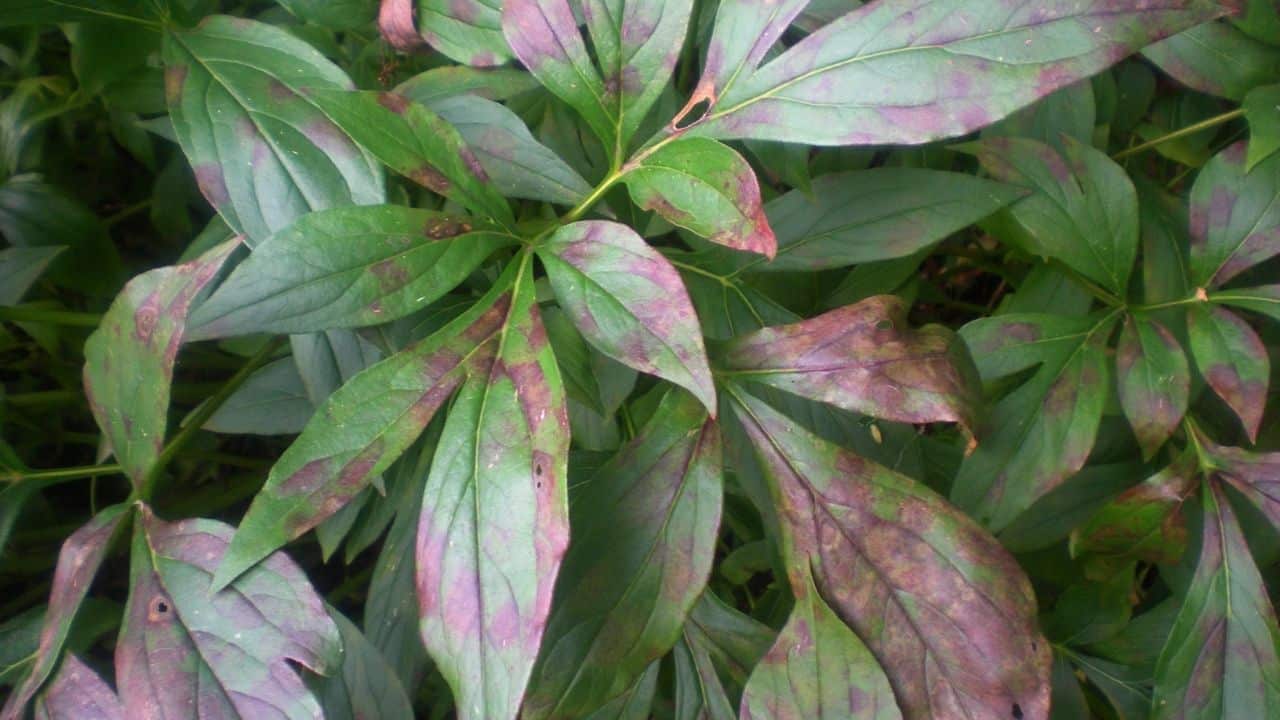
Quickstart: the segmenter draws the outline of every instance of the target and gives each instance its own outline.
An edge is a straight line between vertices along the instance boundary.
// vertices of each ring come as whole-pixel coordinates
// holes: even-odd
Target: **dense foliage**
[[[1280,424],[1270,396],[1280,308],[1280,7],[1270,0],[719,0],[0,0],[0,537],[0,719],[39,718],[886,719],[1280,718],[1280,635],[1269,586],[1280,579]]]

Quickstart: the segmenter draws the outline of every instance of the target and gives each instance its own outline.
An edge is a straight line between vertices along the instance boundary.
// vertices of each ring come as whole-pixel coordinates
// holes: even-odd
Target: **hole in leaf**
[[[673,121],[673,128],[676,130],[684,130],[691,126],[696,124],[702,120],[710,109],[711,103],[711,99],[705,98],[690,107]]]
[[[1014,703],[1012,706],[1012,717],[1016,720],[1022,720],[1024,716],[1022,709],[1018,703]]]
[[[148,619],[153,622],[158,622],[164,619],[170,611],[170,606],[166,598],[161,595],[157,595],[150,603],[148,611]]]
[[[543,471],[541,464],[537,464],[534,469],[535,475],[539,477],[542,475]]]

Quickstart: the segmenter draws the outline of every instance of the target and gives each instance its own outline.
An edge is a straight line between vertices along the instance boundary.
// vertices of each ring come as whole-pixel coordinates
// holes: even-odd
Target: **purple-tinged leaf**
[[[752,672],[741,702],[741,720],[899,720],[903,717],[884,672],[864,643],[823,600],[807,570],[798,570],[805,584],[791,586],[797,600],[787,621],[772,647]]]
[[[574,501],[571,520],[574,536],[563,564],[539,662],[524,704],[522,718],[567,720],[582,718],[628,690],[653,662],[667,653],[678,638],[687,615],[701,593],[710,573],[720,519],[722,492],[720,431],[696,399],[681,390],[672,390],[661,402],[647,426],[589,481]]]
[[[220,588],[267,555],[336,513],[396,460],[411,445],[444,402],[448,400],[469,373],[485,368],[495,349],[492,340],[501,333],[511,300],[499,284],[491,294],[443,329],[355,376],[325,400],[297,440],[279,458],[243,520],[218,571],[214,585]]]
[[[125,720],[124,709],[118,697],[102,678],[73,654],[68,654],[63,658],[60,668],[36,703],[34,714],[36,720]]]
[[[381,35],[391,46],[402,52],[417,52],[428,45],[417,27],[417,0],[381,0],[378,16],[378,26]]]
[[[1048,713],[1051,649],[1036,627],[1036,602],[1030,584],[1013,558],[970,518],[920,484],[815,436],[768,405],[734,387],[734,412],[746,429],[774,496],[793,588],[804,581],[803,568],[810,565],[819,594],[870,648],[890,681],[903,717],[914,720],[944,717],[1022,718],[1044,720]]]
[[[1238,416],[1251,440],[1256,441],[1265,408],[1270,374],[1270,362],[1266,347],[1256,333],[1245,321],[1226,309],[1205,303],[1195,303],[1188,308],[1188,330],[1191,354],[1201,375],[1212,389]]]
[[[1277,69],[1280,65],[1280,48],[1276,48],[1274,36],[1266,42],[1253,38],[1228,22],[1211,22],[1194,27],[1144,49],[1142,55],[1162,71],[1194,90],[1239,101],[1252,89],[1275,81]],[[1246,1],[1254,5],[1266,5],[1272,0],[1232,0],[1231,5],[1239,5]]]
[[[508,43],[515,55],[546,88],[578,111],[591,129],[612,151],[616,148],[617,128],[604,82],[589,56],[572,9],[567,0],[505,0],[503,4],[502,27]]]
[[[306,97],[323,111],[341,131],[391,169],[437,194],[453,199],[485,219],[509,225],[513,222],[510,207],[492,183],[479,160],[454,127],[426,107],[394,92],[348,91],[318,88],[306,90]]]
[[[1152,720],[1218,720],[1274,717],[1280,712],[1280,658],[1276,657],[1280,641],[1280,629],[1264,583],[1231,506],[1215,482],[1205,483],[1202,542],[1198,566],[1156,666]]]
[[[1280,320],[1280,284],[1243,288],[1213,291],[1207,294],[1208,301],[1242,308]]]
[[[1135,559],[1151,563],[1174,563],[1181,557],[1187,546],[1187,528],[1182,512],[1182,505],[1201,484],[1195,454],[1188,450],[1166,468],[1111,500],[1071,533],[1070,548],[1073,556],[1099,560],[1112,565]]]
[[[1227,148],[1217,155],[1201,170],[1191,191],[1190,204],[1190,222],[1191,234],[1190,269],[1193,286],[1199,288],[1217,288],[1243,271],[1280,253],[1280,203],[1276,199],[1280,194],[1280,156],[1273,156],[1246,172],[1246,143],[1240,142]]]
[[[1201,437],[1199,441],[1202,446],[1206,446],[1219,477],[1230,484],[1257,506],[1276,528],[1280,530],[1280,453],[1254,453],[1239,448],[1218,446]]]
[[[90,585],[105,557],[113,536],[125,517],[128,506],[121,504],[104,509],[87,523],[68,537],[61,547],[54,573],[48,604],[31,670],[22,682],[12,692],[0,712],[0,720],[17,720],[23,716],[25,708],[56,666],[71,628],[72,622],[87,593]]]
[[[206,284],[210,282],[240,241],[236,238],[208,251],[198,259],[182,265],[151,270],[131,280],[110,307],[97,330],[86,340],[83,380],[90,407],[110,449],[135,485],[140,484],[157,460],[165,438],[170,391],[177,354],[183,340],[189,308]]]
[[[584,221],[561,227],[537,249],[558,300],[585,338],[604,354],[632,368],[666,379],[691,391],[714,414],[716,406],[715,390],[693,306],[676,269],[632,230],[624,225],[603,221]]]
[[[199,189],[230,226],[252,246],[311,211],[352,204],[375,204],[385,202],[384,180],[376,162],[351,141],[302,93],[302,88],[348,90],[353,86],[345,74],[322,54],[286,30],[252,20],[212,15],[191,31],[167,32],[164,39],[165,84],[174,131],[193,168]]]
[[[737,710],[743,690],[751,673],[776,639],[776,632],[727,605],[708,590],[695,605],[686,622],[682,638],[674,650],[676,683],[675,720],[738,720]]]
[[[1162,324],[1148,318],[1131,316],[1126,318],[1116,350],[1116,374],[1120,403],[1142,449],[1144,459],[1149,460],[1176,429],[1187,409],[1190,389],[1190,371],[1187,360],[1177,339]]]
[[[485,67],[500,65],[508,61],[512,56],[502,32],[502,0],[413,0],[417,18],[417,30],[430,45],[454,61],[470,66]]]
[[[881,0],[856,9],[800,41],[757,70],[753,69],[803,3],[784,2],[763,12],[757,3],[733,3],[719,13],[735,27],[715,34],[725,39],[721,48],[713,37],[706,78],[692,97],[693,104],[706,100],[711,105],[689,132],[711,137],[775,140],[821,145],[916,144],[961,135],[988,125],[1054,91],[1100,71],[1147,44],[1222,14],[1224,9],[1215,0],[1164,0],[1155,8],[1149,0],[1095,0],[1066,4],[1029,3],[1012,0],[978,3],[967,0]],[[688,111],[679,117],[678,126],[689,126]]]
[[[188,339],[204,339],[258,333],[306,333],[389,322],[422,309],[461,283],[495,250],[518,239],[497,230],[475,226],[471,218],[393,205],[340,207],[303,216],[288,228],[263,241],[192,314]]]
[[[672,123],[672,127],[682,127],[699,118],[690,116],[700,102],[714,103],[729,92],[736,82],[745,81],[751,78],[768,52],[778,41],[799,13],[809,4],[809,0],[727,0],[718,4],[712,34],[708,43],[703,73],[698,85],[686,106]]]
[[[1055,258],[1121,297],[1125,295],[1139,242],[1139,221],[1136,189],[1124,170],[1105,154],[1072,138],[1064,138],[1065,155],[1045,144],[1030,139],[994,137],[962,147],[978,157],[984,169],[1000,181],[1029,188],[1035,192],[1008,208],[1012,221],[1006,241],[1016,243],[1032,254]]]
[[[116,669],[128,718],[189,717],[196,708],[199,717],[226,718],[272,717],[306,719],[322,717],[320,705],[288,661],[296,662],[319,675],[339,670],[342,650],[339,632],[302,570],[283,553],[274,553],[223,590],[214,590],[212,579],[235,529],[222,523],[201,518],[167,523],[142,506],[141,522],[134,532],[131,591],[116,659]]]
[[[541,645],[551,606],[554,584],[569,538],[567,498],[568,417],[562,381],[536,307],[531,257],[525,255],[513,264],[517,274],[510,307],[496,339],[496,354],[486,369],[467,379],[450,409],[425,488],[416,549],[420,630],[429,653],[454,692],[459,720],[510,720],[516,717]]]
[[[878,418],[906,423],[961,422],[973,428],[981,393],[977,375],[963,342],[954,332],[936,324],[913,330],[907,322],[907,304],[896,296],[877,296],[794,324],[764,329],[736,339],[725,349],[724,364],[730,375],[766,384],[805,397]]]
[[[653,211],[675,225],[683,227],[718,244],[772,258],[776,252],[776,240],[763,207],[757,178],[749,164],[736,151],[714,140],[703,138],[686,138],[664,145],[627,171],[623,178],[633,200],[642,208]]]

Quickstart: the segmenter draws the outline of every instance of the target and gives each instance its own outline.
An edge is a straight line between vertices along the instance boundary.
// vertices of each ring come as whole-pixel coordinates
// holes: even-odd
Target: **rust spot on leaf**
[[[379,104],[385,108],[397,114],[402,115],[406,113],[410,105],[410,100],[403,96],[393,92],[383,92],[378,94],[377,99]]]
[[[442,195],[448,192],[452,185],[448,178],[433,166],[425,164],[407,173],[407,177],[434,192]]]

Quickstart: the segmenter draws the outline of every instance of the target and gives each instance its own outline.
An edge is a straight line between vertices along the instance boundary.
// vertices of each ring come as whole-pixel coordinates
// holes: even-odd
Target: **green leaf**
[[[56,186],[46,183],[38,175],[27,174],[12,177],[0,184],[0,234],[12,245],[18,248],[66,247],[66,251],[49,267],[48,278],[56,284],[97,297],[110,297],[118,290],[125,276],[123,264],[103,225],[91,210]]]
[[[1190,368],[1181,347],[1173,334],[1157,321],[1141,316],[1128,316],[1125,320],[1116,350],[1116,372],[1119,400],[1142,449],[1144,459],[1149,460],[1176,429],[1187,409],[1190,389]]]
[[[1199,564],[1156,669],[1152,718],[1158,720],[1169,718],[1239,720],[1268,717],[1280,712],[1280,658],[1276,657],[1280,639],[1276,616],[1233,510],[1216,484],[1208,483],[1204,493],[1204,523]]]
[[[494,351],[492,340],[501,334],[510,301],[499,284],[491,294],[440,331],[360,373],[326,399],[296,441],[280,457],[240,525],[214,580],[219,589],[260,560],[338,511],[395,461],[416,439],[440,407],[464,381],[467,375],[486,366]]]
[[[56,0],[7,0],[4,14],[0,16],[0,27],[36,25],[109,19],[124,16],[128,18],[148,18],[152,13],[141,0]]]
[[[1135,49],[1223,13],[1221,6],[1209,0],[1174,0],[1154,10],[1142,0],[1090,0],[1067,7],[1009,6],[998,3],[973,4],[970,0],[903,0],[862,5],[797,43],[759,69],[754,68],[802,3],[784,3],[767,14],[746,2],[723,3],[718,17],[737,20],[733,29],[715,33],[737,47],[727,52],[713,44],[708,54],[707,71],[689,106],[705,100],[711,104],[689,132],[710,137],[780,140],[818,145],[915,144],[961,135],[994,122],[1041,97],[1102,70]],[[751,12],[757,19],[742,19]]]
[[[159,458],[166,432],[170,390],[177,353],[183,340],[188,311],[198,294],[213,278],[240,242],[236,238],[212,249],[198,259],[182,265],[151,270],[131,280],[110,307],[98,329],[86,340],[83,379],[88,402],[107,445],[138,488]]]
[[[511,58],[511,51],[502,33],[502,2],[498,0],[409,0],[403,4],[412,3],[417,20],[417,29],[429,44],[451,59],[466,65],[485,67],[503,64]]]
[[[632,368],[666,379],[691,391],[714,414],[716,406],[715,391],[692,304],[673,266],[627,226],[605,221],[583,221],[561,227],[537,248],[558,300],[585,338],[604,354]]]
[[[895,296],[882,295],[793,324],[763,329],[735,340],[724,351],[724,365],[730,376],[762,383],[805,397],[873,417],[907,423],[958,422],[974,427],[980,394],[976,370],[957,334],[937,324],[914,330],[907,324],[907,304]]]
[[[952,500],[994,531],[1002,530],[1036,501],[1082,468],[1093,446],[1110,387],[1106,341],[1116,315],[1112,313],[1099,318],[1076,318],[1050,315],[1012,314],[977,320],[960,330],[985,382],[1035,367],[1032,378],[998,401],[989,415],[977,449],[965,459],[953,484]]]
[[[264,366],[253,373],[237,391],[231,395],[205,423],[202,428],[213,432],[229,434],[277,435],[293,435],[301,432],[316,410],[308,397],[293,357],[285,357]]]
[[[344,133],[391,169],[436,193],[455,200],[484,219],[507,225],[514,221],[506,201],[492,183],[480,161],[455,128],[427,107],[392,92],[353,92],[317,88],[307,90],[306,94]]]
[[[672,390],[637,437],[590,479],[574,500],[570,521],[574,534],[559,577],[555,599],[522,717],[580,719],[628,690],[654,661],[666,654],[679,637],[686,616],[702,592],[710,572],[720,518],[721,488],[721,452],[719,430],[698,402],[684,391]]]
[[[776,632],[732,608],[708,591],[704,592],[685,624],[682,638],[675,648],[676,688],[676,720],[736,720],[740,697],[750,674],[775,640]]]
[[[889,679],[903,717],[922,720],[937,717],[1043,717],[1048,713],[1051,649],[1036,627],[1036,602],[1029,583],[1013,558],[967,516],[920,484],[815,436],[759,400],[731,386],[734,414],[743,424],[767,478],[782,527],[784,553],[793,588],[804,583],[804,568],[811,567],[818,593],[866,643]]]
[[[190,336],[193,340],[259,333],[305,333],[378,324],[403,317],[426,307],[465,280],[495,249],[516,241],[514,237],[493,229],[474,226],[470,218],[393,205],[343,207],[309,214],[262,242],[192,315]]]
[[[1280,320],[1280,284],[1249,288],[1237,288],[1208,292],[1207,299],[1212,302],[1239,307]]]
[[[1251,37],[1227,22],[1210,22],[1192,28],[1144,49],[1142,55],[1172,77],[1195,90],[1235,100],[1243,99],[1253,88],[1273,82],[1280,71],[1280,49]]]
[[[1239,28],[1250,35],[1260,40],[1273,43],[1280,32],[1280,9],[1266,0],[1246,0],[1238,6],[1242,9],[1230,20]]]
[[[128,717],[186,717],[197,707],[202,716],[243,718],[260,716],[267,709],[280,718],[311,718],[321,716],[320,704],[287,661],[293,661],[321,675],[340,670],[342,649],[340,634],[301,568],[281,552],[272,555],[224,589],[215,591],[212,579],[234,530],[216,520],[194,519],[171,523],[158,519],[146,506],[141,506],[141,522],[135,525],[129,599],[117,648],[117,679]]]
[[[35,720],[123,720],[125,716],[121,701],[102,678],[74,655],[68,654],[62,661],[59,669],[36,703],[34,714]]]
[[[1029,188],[1035,192],[1008,209],[1014,236],[1001,238],[1019,245],[1032,254],[1056,258],[1118,296],[1124,298],[1137,250],[1139,228],[1136,189],[1122,168],[1097,149],[1064,137],[1065,155],[1042,143],[1020,138],[990,138],[965,146],[997,180]]]
[[[454,692],[459,720],[499,720],[516,718],[538,652],[550,610],[554,584],[568,541],[567,475],[568,423],[563,386],[535,304],[531,256],[518,259],[513,297],[498,334],[492,362],[465,382],[451,408],[425,488],[417,542],[417,582],[421,634],[430,655]]]
[[[0,251],[0,306],[17,305],[25,294],[44,272],[52,260],[65,250],[67,246],[51,246],[49,247],[10,247]]]
[[[429,107],[446,98],[464,95],[474,95],[489,100],[504,101],[541,88],[536,78],[524,70],[511,68],[497,68],[485,69],[455,66],[445,66],[431,69],[414,76],[397,86],[394,92]]]
[[[1266,347],[1253,329],[1235,314],[1223,308],[1203,303],[1196,303],[1188,308],[1188,329],[1191,353],[1199,372],[1213,390],[1239,417],[1251,440],[1256,441],[1265,408],[1270,374],[1270,362]]]
[[[1250,129],[1250,136],[1247,155],[1246,169],[1251,170],[1261,162],[1280,150],[1280,84],[1258,87],[1250,91],[1245,97],[1242,105],[1246,113]]]
[[[629,690],[584,718],[584,720],[648,720],[657,686],[662,661],[654,661]]]
[[[18,720],[24,716],[24,709],[51,674],[58,662],[77,612],[84,601],[90,585],[102,564],[116,531],[127,516],[128,506],[120,503],[103,510],[69,536],[60,549],[48,601],[48,608],[41,628],[35,656],[29,673],[10,695],[0,711],[0,720]]]
[[[746,720],[800,719],[827,720],[854,718],[869,720],[897,720],[903,717],[888,681],[873,655],[858,637],[823,600],[808,573],[802,571],[806,584],[792,587],[798,598],[789,618],[772,647],[752,672],[742,700],[741,719]]]
[[[1246,143],[1237,143],[1218,154],[1201,170],[1191,191],[1190,204],[1190,222],[1191,236],[1190,267],[1193,286],[1199,288],[1218,288],[1245,270],[1280,253],[1280,203],[1275,202],[1280,190],[1280,157],[1273,157],[1246,171]]]
[[[686,138],[664,145],[627,170],[622,178],[637,205],[718,244],[772,258],[776,251],[775,237],[763,209],[758,181],[750,165],[736,151],[714,140],[703,138]]]
[[[371,23],[377,15],[378,0],[275,0],[302,21],[312,23],[336,30],[354,30]]]
[[[193,30],[167,33],[164,41],[165,83],[173,129],[191,165],[202,193],[235,231],[252,246],[311,211],[352,204],[362,205],[384,203],[384,180],[377,164],[337,128],[302,90],[348,90],[352,84],[345,74],[316,50],[281,28],[241,18],[210,16]]]
[[[324,720],[361,720],[365,718],[385,718],[389,720],[409,720],[414,717],[411,701],[397,678],[393,669],[375,646],[371,644],[354,624],[335,609],[329,607],[329,613],[339,631],[343,650],[341,668],[318,684],[317,695],[324,712]]]

